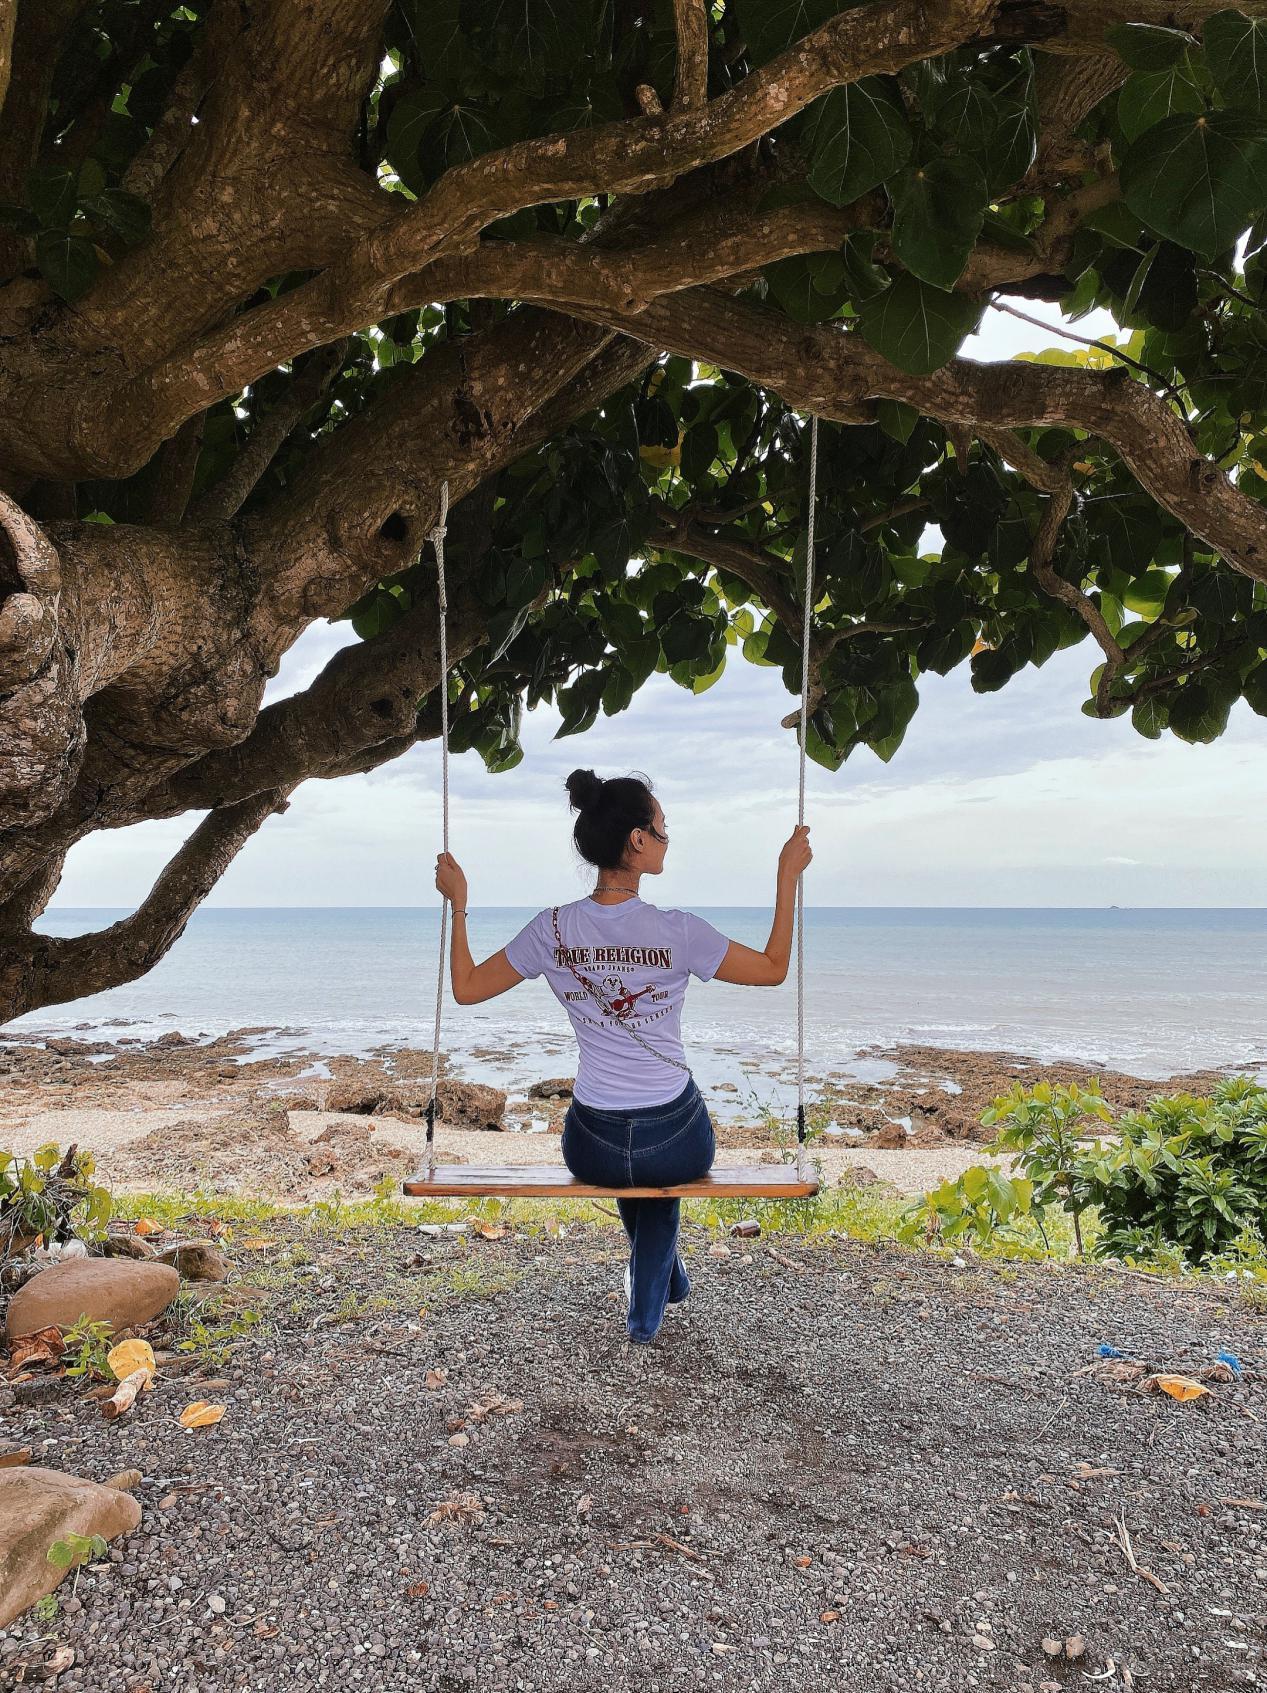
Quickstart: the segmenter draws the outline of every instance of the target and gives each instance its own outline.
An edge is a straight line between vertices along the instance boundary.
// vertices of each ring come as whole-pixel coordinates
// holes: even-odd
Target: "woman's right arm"
[[[780,852],[777,876],[775,907],[770,935],[764,950],[759,951],[732,940],[714,979],[740,985],[780,985],[786,978],[789,966],[795,913],[797,881],[812,859],[808,825],[798,825]]]
[[[504,948],[478,965],[473,961],[467,936],[466,911],[468,892],[465,875],[451,854],[441,853],[437,859],[436,887],[453,906],[453,922],[450,952],[450,969],[452,989],[456,1003],[466,1005],[480,1003],[507,991],[525,980],[509,962]]]

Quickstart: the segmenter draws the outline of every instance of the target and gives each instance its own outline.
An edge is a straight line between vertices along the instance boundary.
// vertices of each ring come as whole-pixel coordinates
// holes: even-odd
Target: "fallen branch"
[[[1162,1595],[1167,1595],[1170,1590],[1162,1580],[1151,1571],[1138,1563],[1129,1532],[1126,1527],[1123,1515],[1114,1520],[1118,1542],[1131,1569],[1156,1588]]]
[[[152,1381],[153,1373],[147,1366],[141,1366],[124,1377],[110,1398],[101,1403],[101,1414],[105,1420],[115,1420],[131,1408],[137,1397]]]

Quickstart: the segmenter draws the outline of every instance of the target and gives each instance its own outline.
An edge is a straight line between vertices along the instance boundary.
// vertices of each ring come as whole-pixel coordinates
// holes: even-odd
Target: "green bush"
[[[1099,1256],[1142,1257],[1166,1245],[1179,1248],[1187,1262],[1196,1266],[1243,1248],[1246,1240],[1267,1241],[1267,1089],[1245,1076],[1220,1083],[1209,1097],[1182,1095],[1156,1099],[1144,1110],[1122,1114],[1115,1125],[1120,1139],[1076,1160],[1073,1192],[1079,1204],[1097,1206],[1101,1230],[1095,1249]]]
[[[0,1260],[5,1259],[35,1237],[42,1236],[46,1244],[78,1236],[93,1240],[105,1232],[113,1208],[109,1191],[92,1180],[95,1164],[92,1155],[71,1146],[63,1155],[55,1143],[39,1148],[31,1157],[22,1157],[10,1150],[0,1148]]]
[[[898,1235],[908,1240],[941,1238],[986,1247],[1002,1234],[1024,1239],[1031,1221],[1047,1244],[1042,1212],[1054,1204],[1072,1215],[1076,1251],[1084,1252],[1080,1215],[1086,1203],[1077,1190],[1075,1174],[1081,1155],[1078,1140],[1088,1120],[1107,1121],[1111,1114],[1097,1087],[1086,1088],[1041,1082],[1028,1091],[1017,1084],[982,1115],[981,1122],[998,1130],[985,1150],[989,1155],[1010,1154],[1015,1158],[1012,1175],[997,1167],[975,1166],[930,1192],[908,1209]]]
[[[988,1247],[1001,1235],[1024,1240],[1034,1225],[1047,1243],[1043,1215],[1053,1205],[1071,1216],[1077,1251],[1084,1251],[1083,1218],[1089,1213],[1097,1224],[1089,1249],[1095,1255],[1214,1268],[1267,1263],[1267,1088],[1244,1076],[1221,1083],[1208,1098],[1185,1094],[1160,1098],[1113,1121],[1099,1090],[1041,1083],[1029,1090],[1016,1086],[985,1113],[981,1122],[998,1130],[986,1153],[1013,1155],[1011,1176],[996,1167],[976,1166],[928,1193],[906,1211],[899,1233],[905,1240],[947,1240]],[[1088,1147],[1084,1136],[1092,1120],[1111,1121],[1115,1137]]]

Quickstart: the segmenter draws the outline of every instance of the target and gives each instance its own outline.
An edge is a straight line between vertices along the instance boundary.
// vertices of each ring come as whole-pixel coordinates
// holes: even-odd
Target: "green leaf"
[[[1267,120],[1242,112],[1222,111],[1194,118],[1180,113],[1149,128],[1132,143],[1122,162],[1120,176],[1124,199],[1131,210],[1161,235],[1210,259],[1233,244],[1267,202]]]
[[[1169,710],[1166,704],[1157,696],[1138,701],[1132,709],[1131,715],[1133,727],[1144,737],[1154,740],[1159,739],[1169,720]]]
[[[497,46],[499,65],[512,66],[518,76],[522,76],[534,87],[543,85],[548,72],[568,72],[585,53],[591,38],[591,8],[577,0],[486,0],[477,12]]]
[[[627,708],[632,700],[636,685],[633,675],[621,665],[613,665],[608,673],[601,699],[602,710],[605,715],[613,715]]]
[[[949,289],[961,275],[980,232],[988,200],[986,181],[978,164],[970,158],[939,157],[903,170],[889,186],[894,209],[892,239],[893,254],[909,271],[940,288]]]
[[[719,444],[717,429],[711,422],[701,421],[691,426],[682,441],[680,469],[689,482],[695,483],[706,477],[718,454]]]
[[[982,308],[980,301],[931,287],[916,276],[900,276],[886,292],[863,308],[860,317],[861,331],[868,344],[903,371],[915,375],[926,375],[940,368],[951,359],[978,322]]]
[[[129,245],[135,245],[148,233],[151,225],[151,209],[149,203],[138,196],[117,188],[107,188],[103,192],[84,201],[83,208],[88,215],[115,232]]]
[[[396,623],[404,609],[401,599],[385,589],[375,588],[349,609],[348,616],[358,637],[363,640],[372,639]]]
[[[46,229],[65,228],[74,216],[78,200],[78,179],[76,173],[63,165],[38,166],[29,171],[26,181],[26,201]]]
[[[920,669],[942,675],[947,674],[969,656],[976,641],[976,627],[971,621],[965,620],[949,628],[934,630],[925,636],[917,649],[916,656]]]
[[[834,204],[846,205],[882,183],[907,162],[913,148],[913,136],[900,96],[891,80],[878,77],[869,77],[833,90],[813,105],[807,121],[806,141],[811,158],[808,180],[817,193]]]
[[[1169,728],[1180,738],[1191,743],[1208,743],[1218,738],[1226,727],[1233,698],[1228,691],[1219,692],[1204,682],[1190,680],[1176,691],[1169,710]]]
[[[1188,57],[1184,54],[1170,66],[1160,71],[1134,73],[1127,81],[1119,94],[1117,108],[1118,122],[1127,140],[1132,141],[1151,126],[1176,113],[1198,113],[1204,110],[1205,102]]]
[[[919,419],[919,414],[915,408],[902,401],[881,398],[877,405],[876,419],[881,430],[893,440],[903,445],[908,442]]]
[[[1204,573],[1191,583],[1187,593],[1188,604],[1195,608],[1203,619],[1212,624],[1219,625],[1232,622],[1238,615],[1248,611],[1252,602],[1252,584],[1249,579],[1230,571],[1211,570]]]
[[[795,255],[766,264],[764,273],[770,295],[788,316],[798,322],[807,323],[825,321],[834,316],[845,296],[843,285],[834,296],[824,295],[818,288],[814,269],[805,255]]]
[[[1028,97],[998,102],[996,127],[985,151],[983,160],[990,195],[997,195],[1024,177],[1033,163],[1037,148],[1037,123],[1033,100]]]
[[[1267,717],[1267,659],[1250,671],[1243,683],[1243,694],[1251,709],[1258,715]]]
[[[1114,25],[1105,31],[1105,40],[1134,71],[1156,71],[1165,69],[1196,44],[1195,38],[1185,31],[1138,23]]]
[[[1229,10],[1208,17],[1201,31],[1206,61],[1220,93],[1228,105],[1248,107],[1262,112],[1267,109],[1267,19],[1248,17],[1239,11]]]
[[[62,229],[45,229],[36,239],[36,261],[39,269],[52,288],[63,300],[72,301],[81,296],[91,285],[97,274],[99,263],[95,248],[90,240]]]
[[[1149,570],[1134,579],[1122,595],[1122,601],[1125,607],[1139,616],[1154,619],[1161,613],[1172,579],[1164,570]]]
[[[742,35],[754,63],[761,64],[772,58],[841,10],[839,0],[735,0],[737,16]]]
[[[424,135],[440,114],[448,110],[452,102],[450,96],[433,86],[415,89],[397,99],[388,122],[384,149],[386,160],[400,180],[415,193],[422,193],[430,179],[420,160],[420,145]]]

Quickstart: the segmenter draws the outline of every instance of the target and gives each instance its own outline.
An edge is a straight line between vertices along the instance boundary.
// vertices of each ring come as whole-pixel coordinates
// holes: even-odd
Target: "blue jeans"
[[[632,1186],[668,1186],[695,1180],[709,1171],[715,1154],[714,1132],[705,1102],[693,1080],[689,1080],[681,1094],[665,1104],[622,1111],[596,1109],[574,1099],[566,1115],[561,1147],[565,1164],[581,1181],[616,1189]],[[680,1200],[640,1197],[616,1200],[631,1245],[628,1329],[630,1340],[644,1344],[655,1338],[668,1303],[681,1303],[690,1292],[690,1283],[677,1250],[680,1224]]]

